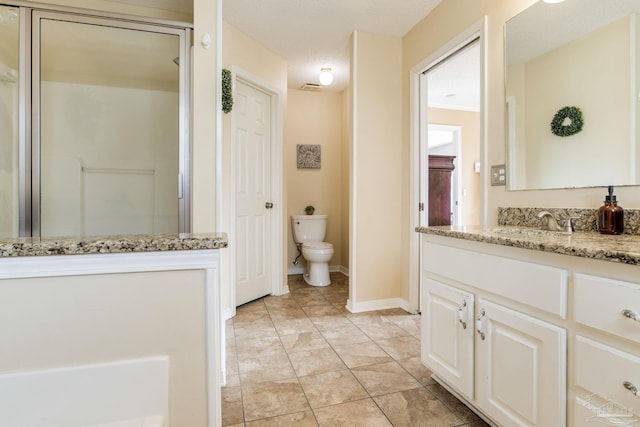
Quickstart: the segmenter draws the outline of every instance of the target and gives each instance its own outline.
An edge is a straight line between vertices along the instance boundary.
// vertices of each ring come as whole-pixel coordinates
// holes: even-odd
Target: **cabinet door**
[[[594,427],[598,425],[640,426],[640,355],[632,354],[599,342],[577,335],[573,359],[575,368],[574,406],[574,427]]]
[[[430,279],[423,279],[422,306],[422,362],[448,384],[470,400],[473,399],[474,352],[473,333],[473,318],[474,296],[467,292]]]
[[[476,324],[477,334],[477,403],[487,414],[501,425],[510,426],[564,426],[566,422],[566,330],[540,320],[506,308],[483,299],[479,299]]]

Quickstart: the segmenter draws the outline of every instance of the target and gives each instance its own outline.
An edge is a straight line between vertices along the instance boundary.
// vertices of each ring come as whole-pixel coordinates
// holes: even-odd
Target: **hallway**
[[[409,314],[399,309],[353,314],[344,308],[348,295],[348,278],[338,273],[332,273],[332,284],[327,287],[310,287],[298,276],[289,276],[290,294],[278,297],[266,297],[237,308],[237,316],[227,321],[227,385],[222,388],[222,410],[223,426],[416,426],[487,426],[478,417],[430,378],[431,373],[420,363],[420,316]]]

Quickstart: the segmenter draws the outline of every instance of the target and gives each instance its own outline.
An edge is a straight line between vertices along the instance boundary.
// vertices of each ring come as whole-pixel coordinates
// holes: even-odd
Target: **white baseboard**
[[[348,269],[342,266],[338,265],[330,265],[329,268],[329,272],[339,272],[347,276],[348,276]],[[295,275],[304,274],[306,269],[304,268],[306,267],[301,267],[295,266],[297,267],[292,267],[288,269],[287,274],[290,275]]]
[[[297,275],[304,274],[305,270],[305,268],[303,267],[291,267],[293,268],[289,268],[287,272],[288,275]]]
[[[353,313],[358,313],[379,310],[398,308],[408,311],[409,303],[405,300],[401,298],[390,298],[379,300],[367,301],[359,303],[355,303],[350,299],[347,300],[346,308]]]
[[[223,320],[226,320],[230,319],[235,316],[236,312],[235,307],[233,308],[227,308],[223,309]]]

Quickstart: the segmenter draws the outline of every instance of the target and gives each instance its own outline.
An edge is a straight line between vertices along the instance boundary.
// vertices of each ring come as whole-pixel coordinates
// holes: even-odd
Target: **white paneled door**
[[[237,79],[236,84],[236,97],[233,110],[235,125],[234,139],[236,158],[235,162],[236,234],[236,306],[240,305],[271,293],[271,274],[272,256],[270,252],[272,203],[271,196],[271,96],[264,92]]]

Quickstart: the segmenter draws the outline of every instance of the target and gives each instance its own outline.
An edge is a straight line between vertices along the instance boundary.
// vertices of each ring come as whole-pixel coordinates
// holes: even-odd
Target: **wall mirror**
[[[640,2],[636,0],[567,0],[561,3],[549,4],[539,1],[505,23],[505,41],[508,189],[515,190],[588,187],[611,185],[639,185],[640,179]],[[571,115],[562,120],[562,132],[552,132],[551,121],[565,116],[563,108],[572,106],[579,108],[583,119],[582,130],[567,136],[558,136],[571,128]]]

